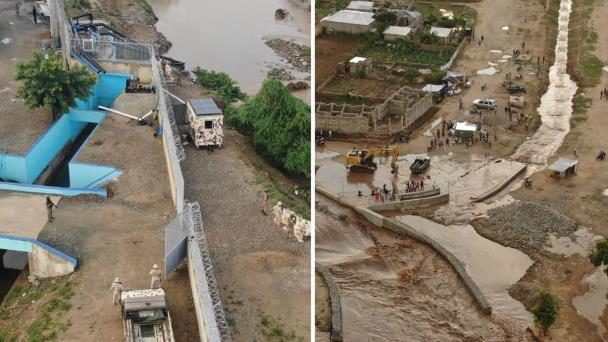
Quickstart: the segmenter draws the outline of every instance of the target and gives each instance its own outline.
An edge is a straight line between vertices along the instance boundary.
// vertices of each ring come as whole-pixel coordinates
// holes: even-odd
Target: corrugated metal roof
[[[558,160],[549,167],[549,169],[558,172],[563,172],[567,169],[578,164],[578,160],[572,160],[564,158],[561,158]]]
[[[369,1],[351,1],[347,8],[349,10],[369,11],[373,11],[373,2]]]
[[[348,10],[342,10],[333,14],[322,19],[321,21],[325,21],[358,25],[368,26],[374,22],[373,13],[367,12],[356,11]]]
[[[409,26],[389,26],[384,32],[384,34],[396,35],[400,36],[404,36],[404,37],[410,34],[413,30],[413,28]]]
[[[223,113],[216,104],[211,98],[206,98],[202,99],[193,99],[189,100],[190,103],[195,112],[196,115],[222,115]]]
[[[431,27],[430,32],[433,33],[437,34],[438,37],[443,38],[448,38],[451,33],[453,29],[453,28],[432,27]]]

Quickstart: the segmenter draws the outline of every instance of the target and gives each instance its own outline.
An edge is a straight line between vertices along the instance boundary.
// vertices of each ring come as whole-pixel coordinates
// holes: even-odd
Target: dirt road
[[[285,337],[292,333],[299,339],[310,340],[310,242],[298,243],[273,223],[272,218],[261,213],[263,205],[270,213],[270,205],[264,203],[263,188],[256,183],[256,174],[246,161],[254,156],[245,154],[239,145],[245,139],[235,131],[226,130],[223,149],[212,151],[187,149],[187,159],[182,163],[186,185],[186,197],[200,202],[208,244],[228,322],[235,340],[267,339],[269,328],[277,327]]]

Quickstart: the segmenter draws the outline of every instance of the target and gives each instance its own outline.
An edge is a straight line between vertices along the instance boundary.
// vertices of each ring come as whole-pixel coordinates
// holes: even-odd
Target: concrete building
[[[355,34],[359,34],[368,32],[372,29],[372,25],[374,22],[373,13],[367,12],[348,10],[342,10],[320,20],[321,27],[331,31],[345,32]]]
[[[357,134],[380,133],[397,134],[425,120],[424,114],[433,106],[432,94],[405,86],[398,90],[382,103],[375,106],[328,103],[317,102],[315,108],[316,115],[315,128],[321,131],[330,131],[343,134]]]
[[[373,12],[373,2],[369,1],[351,1],[349,5],[348,5],[346,9],[348,10],[359,11],[369,12]]]
[[[410,26],[414,28],[420,27],[424,24],[423,15],[419,12],[402,9],[388,9],[397,15],[398,19],[398,25],[403,26]]]
[[[384,40],[390,41],[394,41],[394,40],[406,38],[410,33],[414,31],[413,27],[407,26],[389,26],[384,32]]]
[[[372,65],[371,61],[367,58],[363,57],[353,57],[348,64],[348,71],[350,75],[357,76],[364,76],[368,74],[372,71]]]
[[[440,42],[444,44],[448,44],[451,39],[453,35],[454,29],[452,28],[432,27],[431,26],[430,31],[431,33],[436,34],[439,38]]]

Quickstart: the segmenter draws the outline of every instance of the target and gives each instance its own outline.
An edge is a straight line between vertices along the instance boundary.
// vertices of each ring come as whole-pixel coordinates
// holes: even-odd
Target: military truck
[[[157,289],[125,290],[121,292],[121,299],[123,322],[125,342],[175,342],[173,334],[171,321],[164,289],[159,288]]]
[[[191,99],[187,101],[186,108],[186,123],[188,126],[188,132],[196,148],[211,146],[223,147],[223,112],[216,104],[212,98],[204,98],[202,99]]]

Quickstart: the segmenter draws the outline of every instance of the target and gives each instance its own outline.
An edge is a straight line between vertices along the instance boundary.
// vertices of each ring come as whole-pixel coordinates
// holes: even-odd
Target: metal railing
[[[72,52],[80,53],[81,51],[86,53],[94,59],[102,61],[114,61],[143,64],[149,64],[153,56],[151,53],[151,44],[128,42],[111,41],[82,37],[77,34],[72,34],[70,41],[72,48]]]

